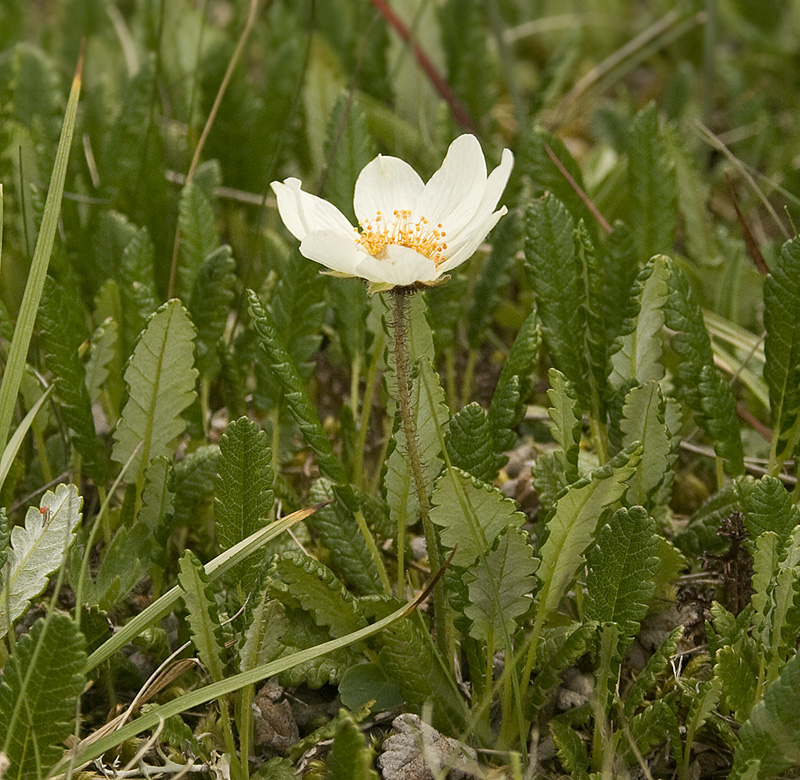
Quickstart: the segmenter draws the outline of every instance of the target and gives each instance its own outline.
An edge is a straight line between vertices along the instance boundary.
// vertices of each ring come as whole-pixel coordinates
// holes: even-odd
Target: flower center
[[[440,223],[434,227],[430,226],[428,218],[422,217],[414,222],[410,210],[394,210],[392,218],[387,219],[379,210],[374,220],[359,222],[360,228],[355,228],[356,240],[370,255],[380,258],[387,245],[398,245],[407,247],[431,259],[437,266],[446,260],[444,253],[448,246],[443,241],[445,234]]]

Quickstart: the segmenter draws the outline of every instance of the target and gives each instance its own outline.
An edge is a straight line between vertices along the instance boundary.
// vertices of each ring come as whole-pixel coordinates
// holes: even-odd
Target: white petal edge
[[[370,257],[359,246],[352,237],[343,236],[339,231],[323,230],[307,233],[300,245],[300,251],[303,256],[320,264],[330,269],[344,274],[358,276],[357,265],[366,257]]]
[[[368,255],[356,266],[356,274],[372,282],[383,282],[397,286],[409,286],[419,281],[424,282],[432,281],[440,275],[435,263],[429,258],[407,247],[399,245],[388,245],[380,258]]]
[[[409,164],[397,157],[379,155],[362,169],[356,181],[354,192],[354,211],[359,222],[374,221],[378,211],[381,211],[385,218],[391,218],[394,210],[408,209],[413,210],[417,200],[425,186],[420,177]]]
[[[272,182],[271,186],[276,195],[279,213],[288,230],[301,242],[309,232],[331,230],[350,237],[354,228],[340,210],[326,200],[302,190],[302,183],[298,178],[291,177],[282,182]]]
[[[443,263],[439,266],[438,270],[440,274],[446,273],[452,270],[470,258],[497,223],[501,217],[507,213],[507,208],[503,206],[483,221],[478,228],[475,229],[469,241],[465,243],[456,251]]]
[[[508,149],[504,149],[500,163],[489,175],[482,200],[472,219],[470,225],[453,238],[447,237],[448,249],[446,253],[448,259],[460,251],[462,247],[472,242],[474,234],[482,233],[484,223],[488,220],[495,210],[498,202],[507,184],[513,166],[514,158],[513,153]],[[485,231],[480,240],[486,235]]]
[[[482,201],[487,183],[486,163],[480,144],[475,136],[466,134],[455,139],[451,144],[440,169],[432,176],[418,200],[415,212],[415,218],[426,217],[433,226],[441,222],[446,233],[446,241],[457,238],[457,234],[469,225]]]

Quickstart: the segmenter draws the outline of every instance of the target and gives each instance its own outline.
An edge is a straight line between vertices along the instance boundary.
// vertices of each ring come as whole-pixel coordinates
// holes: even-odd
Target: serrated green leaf
[[[734,713],[736,720],[741,723],[747,718],[756,700],[758,681],[760,653],[754,640],[747,635],[734,647],[726,645],[717,650],[714,676],[720,680],[725,703]]]
[[[516,503],[491,486],[477,481],[466,473],[454,467],[449,469],[437,480],[432,499],[433,506],[429,518],[441,528],[440,539],[444,546],[455,550],[452,562],[455,566],[468,567],[480,556],[489,552],[495,541],[509,525],[519,529],[526,519],[517,509]]]
[[[107,612],[121,602],[146,572],[146,567],[155,551],[155,544],[149,528],[142,522],[138,522],[131,526],[122,526],[117,532],[106,550],[94,583],[87,591],[86,602],[90,605],[97,605],[101,611]]]
[[[740,461],[741,445],[739,429],[731,410],[736,408],[730,387],[719,379],[712,379],[708,371],[714,370],[714,360],[710,340],[699,304],[686,275],[677,264],[669,260],[670,272],[668,277],[669,293],[664,312],[666,326],[673,331],[672,345],[679,358],[676,373],[683,396],[695,415],[698,424],[715,443],[715,450],[720,457],[727,458],[726,465],[730,473],[740,473]]]
[[[217,463],[218,470],[215,480],[215,522],[217,540],[223,550],[228,549],[266,524],[274,499],[272,487],[274,476],[270,466],[271,452],[266,433],[247,417],[242,417],[228,425],[225,433],[220,440],[220,456]],[[242,592],[247,593],[252,589],[257,573],[258,561],[251,559],[231,576],[240,583]]]
[[[16,526],[10,532],[10,551],[2,573],[2,586],[0,590],[0,637],[5,636],[12,624],[24,611],[29,601],[39,595],[47,586],[49,575],[59,567],[74,540],[74,535],[81,520],[82,499],[74,485],[59,484],[54,492],[48,491],[42,496],[39,508],[31,507],[27,511],[24,526]]]
[[[202,187],[197,182],[188,182],[181,191],[179,202],[180,256],[180,264],[178,268],[178,284],[177,289],[184,300],[188,300],[197,274],[203,260],[219,246],[219,237],[216,226],[212,205]]]
[[[561,202],[550,194],[528,206],[526,214],[526,233],[525,248],[526,266],[535,295],[543,337],[555,366],[568,377],[585,403],[590,394],[587,379],[589,373],[584,341],[586,318],[583,296],[584,289],[583,276],[575,242],[575,225],[572,217]]]
[[[378,774],[372,769],[373,759],[373,751],[367,747],[365,738],[359,727],[350,715],[342,711],[340,720],[335,733],[327,761],[328,772],[327,776],[328,780],[378,780]]]
[[[180,415],[193,401],[197,372],[193,365],[193,343],[194,330],[182,305],[175,299],[164,304],[151,318],[136,347],[125,372],[125,378],[129,395],[114,433],[115,443],[112,452],[112,460],[125,464],[141,443],[126,475],[130,482],[139,482],[148,463],[154,458],[171,454],[170,443],[184,431],[186,424]]]
[[[269,597],[269,592],[266,588],[260,595],[255,606],[249,613],[247,626],[239,652],[239,670],[245,672],[265,663],[278,656],[276,639],[286,630],[286,619],[285,614],[279,602]]]
[[[146,525],[152,534],[156,535],[157,529],[163,528],[163,519],[173,511],[172,494],[169,488],[171,476],[171,465],[168,457],[162,457],[152,459],[145,473],[145,481],[142,493],[142,501],[138,516],[138,520]]]
[[[155,290],[154,279],[155,248],[146,228],[141,227],[130,239],[125,246],[122,255],[119,274],[120,292],[123,314],[123,336],[129,352],[132,348],[139,334],[144,328],[150,316],[157,310],[159,303]]]
[[[582,780],[587,777],[587,771],[589,763],[587,748],[577,731],[568,724],[554,718],[547,724],[555,745],[559,760],[564,768],[574,780]]]
[[[540,551],[541,563],[536,575],[542,583],[537,596],[540,606],[547,613],[556,609],[578,567],[596,529],[598,519],[604,509],[618,501],[625,493],[626,483],[634,473],[641,456],[641,448],[637,446],[623,451],[604,466],[594,471],[588,478],[568,487],[556,503],[554,512],[547,522],[547,537]]]
[[[638,276],[631,292],[631,300],[636,308],[620,326],[621,332],[612,350],[611,360],[612,368],[610,383],[617,390],[631,380],[636,380],[638,384],[644,384],[652,380],[660,381],[665,373],[660,361],[662,353],[661,333],[664,323],[664,306],[667,300],[669,267],[665,257],[658,255],[650,260]]]
[[[482,481],[489,482],[497,475],[499,469],[505,461],[505,457],[495,454],[491,429],[486,415],[480,405],[474,402],[464,407],[450,419],[446,440],[451,463]]]
[[[286,552],[272,563],[270,588],[275,598],[291,608],[301,608],[310,614],[317,625],[328,629],[331,637],[337,638],[365,626],[366,622],[353,597],[329,569],[320,562],[299,553]]]
[[[653,579],[658,568],[658,541],[654,522],[641,506],[618,510],[597,534],[596,541],[587,555],[587,590],[584,612],[585,618],[600,623],[616,623],[627,638],[632,639],[638,632],[638,626],[647,613],[654,589]]]
[[[203,508],[210,507],[220,454],[219,447],[215,445],[209,445],[197,449],[178,461],[173,466],[169,488],[173,494],[173,522],[175,526],[186,525],[197,521],[198,516]]]
[[[492,635],[496,644],[500,644],[504,636],[512,636],[516,629],[516,619],[527,611],[531,604],[531,596],[534,586],[534,575],[538,562],[534,557],[527,534],[512,525],[500,534],[494,546],[479,563],[472,567],[463,578],[468,587],[470,604],[464,609],[464,613],[472,622],[469,634],[476,639],[485,640]]]
[[[456,733],[465,726],[467,712],[464,702],[436,655],[431,637],[421,630],[411,618],[395,624],[381,634],[380,641],[379,664],[388,678],[397,682],[410,710],[418,715],[426,704],[432,705],[432,723],[435,728],[446,733]]]
[[[769,392],[773,437],[771,460],[771,469],[779,469],[786,458],[791,457],[800,436],[798,429],[798,413],[800,409],[800,239],[796,238],[784,244],[778,258],[772,263],[769,274],[764,281],[764,325],[766,333],[764,345],[765,361],[763,373]]]
[[[579,479],[578,460],[582,426],[579,403],[571,383],[559,370],[550,368],[548,375],[551,387],[547,393],[549,402],[548,415],[551,421],[550,432],[560,449],[553,454],[555,458],[561,465],[567,485]]]
[[[752,540],[756,540],[762,534],[769,531],[775,533],[784,544],[794,528],[800,524],[800,512],[792,501],[790,493],[778,478],[770,476],[764,476],[756,483],[743,502],[744,522]]]
[[[624,708],[626,716],[631,717],[656,685],[659,679],[667,669],[671,672],[670,661],[676,651],[684,630],[684,626],[678,626],[667,635],[653,654],[649,658],[645,667],[640,673],[626,695],[624,701]]]
[[[282,389],[289,408],[305,440],[316,454],[320,471],[336,483],[346,484],[347,480],[344,468],[335,454],[322,426],[316,409],[308,396],[305,384],[288,354],[269,314],[253,291],[248,291],[250,312],[260,339],[262,352],[265,356]]]
[[[70,432],[70,436],[75,449],[83,459],[83,468],[92,479],[99,483],[105,481],[105,448],[102,440],[96,435],[89,394],[85,382],[85,371],[79,356],[79,349],[86,337],[83,311],[79,300],[61,293],[53,280],[49,277],[44,288],[37,317],[41,329],[47,367],[53,373],[57,393],[60,398],[59,410]]]
[[[333,499],[332,503],[319,509],[307,522],[310,529],[317,534],[330,555],[330,565],[340,578],[352,586],[357,593],[366,594],[382,592],[382,587],[372,557],[352,512],[338,493],[334,491],[332,485],[328,480],[321,478],[315,482],[309,492],[309,500],[317,502]]]
[[[741,746],[735,755],[731,777],[738,780],[744,776],[749,762],[755,760],[761,761],[756,777],[765,779],[775,777],[791,765],[800,763],[800,666],[800,654],[795,654],[784,668],[779,678],[767,688],[763,700],[753,707],[749,718],[743,725],[739,733]]]
[[[631,232],[625,223],[617,219],[613,225],[613,229],[599,256],[598,271],[598,282],[600,289],[599,300],[607,302],[614,301],[622,301],[630,299],[632,287],[639,271],[640,265]],[[627,313],[625,305],[604,305],[601,310],[605,325],[606,340],[608,340],[610,356],[615,350],[616,340],[622,332],[623,323]]]
[[[631,738],[637,747],[641,755],[646,756],[671,736],[679,734],[679,727],[674,711],[666,699],[658,699],[641,712],[631,718],[629,726]],[[628,764],[632,764],[636,759],[631,748],[622,742],[623,748],[628,748],[624,753]]]
[[[105,387],[109,402],[103,406],[111,417],[110,421],[115,421],[119,411],[119,404],[122,394],[122,364],[118,324],[115,320],[108,318],[95,329],[91,339],[91,349],[87,363],[85,381],[91,403],[100,402]],[[119,372],[115,370],[119,365]]]
[[[82,670],[86,660],[83,637],[68,617],[55,613],[37,621],[28,633],[18,639],[14,651],[5,663],[0,686],[0,733],[2,740],[2,752],[10,763],[3,776],[17,780],[42,776],[64,753],[62,741],[73,732],[76,703],[86,682]]]
[[[699,390],[703,415],[707,422],[705,428],[708,434],[714,439],[716,452],[725,462],[727,472],[736,477],[744,473],[744,453],[736,411],[736,403],[729,385],[720,375],[714,367],[706,365],[701,368]]]
[[[224,245],[217,248],[204,258],[197,270],[187,308],[197,332],[196,338],[197,366],[202,375],[214,375],[218,370],[217,345],[224,332],[234,297],[234,288],[236,283],[235,264],[230,246]]]
[[[0,571],[1,573],[7,561],[10,551],[10,534],[8,522],[7,511],[5,507],[0,507]]]
[[[187,618],[194,646],[200,659],[215,682],[220,680],[226,675],[226,668],[222,634],[217,608],[210,590],[207,576],[200,562],[191,550],[186,550],[179,560],[178,582],[182,590],[188,614]]]
[[[674,166],[668,155],[659,125],[656,105],[652,103],[637,114],[632,127],[628,152],[628,183],[631,201],[629,223],[632,227],[636,246],[641,258],[646,259],[658,253],[668,253],[672,249],[677,223],[677,189]]]
[[[653,380],[633,389],[626,394],[620,426],[623,436],[623,446],[629,446],[638,440],[642,445],[642,458],[634,476],[630,479],[628,497],[629,503],[650,506],[652,498],[671,470],[672,464],[672,438],[665,424],[666,404],[657,381]]]

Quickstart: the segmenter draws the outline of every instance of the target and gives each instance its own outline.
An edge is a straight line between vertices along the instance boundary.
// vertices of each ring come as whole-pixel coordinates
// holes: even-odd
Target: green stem
[[[604,465],[608,460],[608,441],[605,423],[596,418],[593,414],[589,416],[590,429],[592,438],[600,465]]]
[[[456,383],[455,356],[454,349],[451,345],[445,349],[446,387],[447,401],[451,410],[456,410],[458,400],[457,396]]]
[[[383,352],[383,345],[385,337],[381,334],[372,359],[368,365],[365,380],[365,390],[361,410],[355,448],[352,482],[359,487],[366,487],[363,464],[364,453],[371,414],[372,402],[377,384],[377,376],[379,359]]]
[[[416,491],[427,547],[428,556],[432,573],[438,572],[442,565],[435,528],[430,518],[430,502],[419,449],[416,419],[412,408],[408,354],[409,326],[408,299],[409,291],[405,288],[396,288],[393,292],[394,309],[393,314],[393,347],[399,409],[406,442],[406,451]],[[437,645],[448,666],[453,662],[448,652],[447,607],[444,581],[441,577],[433,589]]]

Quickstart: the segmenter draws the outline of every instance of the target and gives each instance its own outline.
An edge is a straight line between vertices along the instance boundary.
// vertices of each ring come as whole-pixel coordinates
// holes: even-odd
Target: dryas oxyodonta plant
[[[380,154],[363,168],[355,184],[354,210],[360,226],[354,228],[338,208],[325,200],[301,190],[301,180],[294,178],[272,183],[282,220],[291,233],[300,241],[300,253],[331,270],[336,275],[362,278],[370,282],[370,293],[415,285],[431,286],[470,257],[507,210],[505,206],[496,208],[507,183],[513,164],[513,155],[509,149],[503,150],[501,163],[487,176],[486,164],[479,142],[473,135],[464,134],[453,141],[439,170],[425,184],[409,164],[395,157]]]

